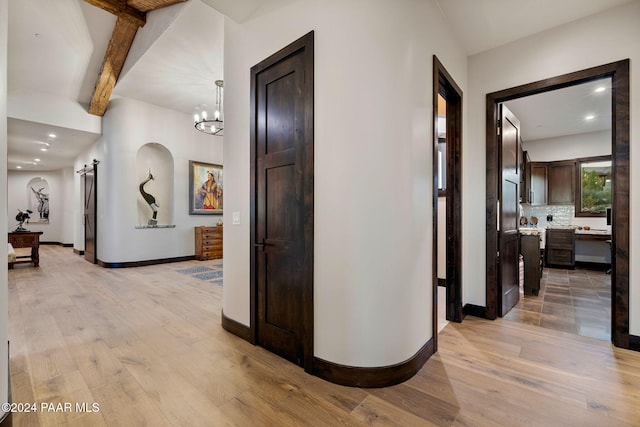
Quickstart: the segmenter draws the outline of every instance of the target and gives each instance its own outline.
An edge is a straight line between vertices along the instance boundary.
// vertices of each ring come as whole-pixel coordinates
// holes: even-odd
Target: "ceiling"
[[[60,120],[60,110],[75,110],[76,120],[86,115],[85,121],[96,118],[85,113],[89,105],[116,20],[115,16],[81,0],[21,0],[9,2],[8,91],[8,167],[11,171],[19,165],[25,170],[55,170],[73,165],[73,159],[100,137],[100,130],[73,125],[73,120]],[[148,12],[146,24],[139,29],[111,98],[127,97],[183,112],[190,115],[213,103],[215,92],[214,80],[224,78],[222,65],[224,15],[240,23],[262,10],[280,7],[297,0],[189,0],[183,3]],[[538,0],[534,2],[519,1],[517,9],[513,7],[514,0],[436,0],[459,41],[469,54],[477,53],[633,0]],[[547,100],[546,105],[570,105]],[[524,112],[518,115],[523,123],[528,120]],[[523,136],[528,137],[530,130],[523,126]],[[140,0],[127,0],[130,5]],[[556,110],[556,117],[564,114]]]
[[[598,80],[553,91],[546,92],[505,102],[507,106],[521,122],[521,136],[525,142],[569,135],[597,132],[611,129],[612,114],[611,103],[611,78]]]
[[[436,0],[458,40],[467,51],[469,55],[475,54],[590,15],[597,13],[634,0]]]

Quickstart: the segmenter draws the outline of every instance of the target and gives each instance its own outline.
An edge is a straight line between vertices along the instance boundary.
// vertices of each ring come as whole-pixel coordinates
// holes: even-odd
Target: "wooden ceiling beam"
[[[146,13],[129,6],[126,0],[83,0],[86,2],[102,9],[115,15],[119,18],[123,18],[133,22],[139,27],[144,26],[146,22]]]
[[[146,24],[146,12],[185,1],[187,0],[84,0],[85,2],[100,8],[117,16],[117,21],[103,61],[103,68],[96,84],[95,90],[89,108],[89,113],[98,116],[103,116],[108,105],[111,94],[114,88],[138,29]]]
[[[106,52],[102,70],[97,82],[96,87],[89,108],[89,113],[98,116],[103,116],[108,105],[111,94],[119,76],[138,29],[138,25],[125,18],[118,17],[113,33]]]
[[[128,5],[138,10],[145,12],[162,8],[186,1],[187,0],[128,0]]]

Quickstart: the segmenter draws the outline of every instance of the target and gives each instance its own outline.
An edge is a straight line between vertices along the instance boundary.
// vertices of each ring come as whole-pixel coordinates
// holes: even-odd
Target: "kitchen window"
[[[596,157],[577,159],[576,166],[577,171],[576,178],[576,186],[577,192],[575,200],[575,217],[606,217],[606,209],[611,207],[612,193],[612,163],[611,156],[603,156],[601,157]]]

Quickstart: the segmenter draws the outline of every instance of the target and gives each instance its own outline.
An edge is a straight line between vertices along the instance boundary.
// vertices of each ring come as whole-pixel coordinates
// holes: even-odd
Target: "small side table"
[[[12,269],[14,264],[25,263],[29,263],[33,262],[35,268],[39,266],[39,237],[43,232],[28,232],[8,232],[8,242],[15,248],[31,248],[31,255],[27,255],[17,256],[15,262],[10,262],[8,268]]]

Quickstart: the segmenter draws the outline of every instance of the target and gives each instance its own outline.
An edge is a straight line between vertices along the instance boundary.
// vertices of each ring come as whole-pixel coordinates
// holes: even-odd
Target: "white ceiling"
[[[478,53],[519,39],[614,7],[635,0],[436,0],[458,40],[470,55]]]
[[[534,95],[505,102],[506,106],[521,120],[521,136],[524,141],[532,141],[562,136],[602,131],[611,129],[612,112],[611,105],[611,79],[608,78]],[[595,91],[600,88],[605,90]],[[594,118],[585,119],[589,116]]]
[[[75,156],[98,139],[99,133],[57,125],[53,117],[60,111],[50,111],[51,119],[21,117],[20,109],[12,107],[15,98],[27,93],[33,101],[40,95],[49,99],[48,103],[33,103],[33,108],[42,110],[42,105],[51,105],[51,98],[81,107],[86,111],[115,22],[114,16],[80,0],[18,0],[9,2],[8,88],[8,168],[13,169],[20,164],[26,170],[53,170],[72,165]],[[214,97],[214,80],[222,78],[223,14],[236,21],[241,22],[262,11],[283,6],[296,0],[188,0],[190,1],[147,13],[147,24],[139,30],[112,96],[130,97],[192,115],[205,104],[212,105]],[[462,46],[470,55],[633,0],[436,0]],[[58,136],[47,153],[40,151],[50,132]],[[523,122],[528,121],[528,113],[518,114]],[[33,165],[35,157],[42,159],[39,165]],[[46,116],[47,111],[39,111],[38,117]],[[570,105],[566,102],[559,103],[551,101],[555,105]],[[525,127],[523,133],[526,138],[530,131]]]

